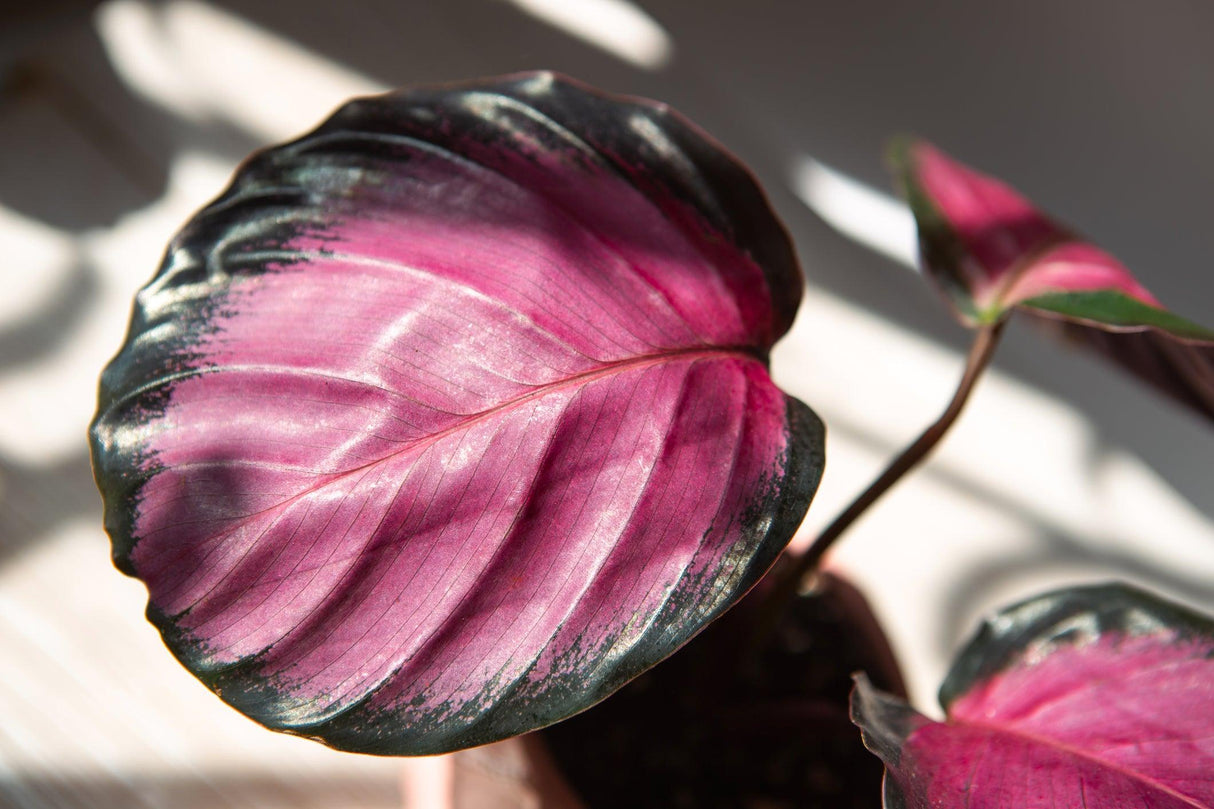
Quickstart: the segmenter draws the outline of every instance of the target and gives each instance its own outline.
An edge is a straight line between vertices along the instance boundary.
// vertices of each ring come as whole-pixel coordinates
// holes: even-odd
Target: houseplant
[[[127,342],[105,372],[91,440],[117,566],[148,583],[150,617],[177,658],[223,699],[263,724],[355,752],[413,756],[471,747],[541,728],[589,708],[677,650],[754,588],[752,596],[680,655],[705,647],[716,676],[680,716],[695,717],[741,684],[783,704],[832,697],[797,686],[807,669],[788,637],[817,638],[815,624],[848,626],[831,652],[812,656],[840,711],[845,697],[834,675],[865,667],[896,692],[900,678],[878,630],[851,633],[871,620],[843,585],[811,581],[818,559],[849,523],[933,447],[959,413],[1015,308],[1090,343],[1209,417],[1214,335],[1163,310],[1117,261],[1042,216],[1004,185],[966,170],[926,144],[902,143],[894,155],[919,222],[925,265],[976,338],[964,378],[946,412],[804,554],[789,558],[764,580],[808,508],[823,467],[822,424],[806,406],[779,391],[766,372],[767,353],[792,322],[803,284],[790,241],[748,171],[695,126],[660,104],[609,96],[548,73],[355,100],[302,139],[252,156],[223,195],[194,218],[171,243],[159,273],[139,294]],[[1152,712],[1173,718],[1186,756],[1168,748],[1169,775],[1091,782],[1105,806],[1148,780],[1169,800],[1209,806],[1209,754],[1195,738],[1214,712],[1210,622],[1136,591],[1118,588],[1054,593],[1003,614],[960,660],[945,702],[999,712],[998,677],[1052,675],[1047,685],[1085,665],[1122,673],[1166,658],[1191,688],[1136,689]],[[934,742],[973,718],[961,711],[942,732],[861,681],[853,713],[889,769],[887,805],[948,805],[959,755]],[[795,724],[768,750],[761,739],[724,765],[721,805],[745,805],[742,796],[800,806],[825,799],[796,756],[773,773],[739,764],[798,748]],[[1122,776],[1151,764],[1103,761],[1099,728],[1066,748],[1073,758]],[[675,662],[652,672],[671,693],[705,667]],[[993,750],[1018,730],[1007,722],[990,726]],[[1050,725],[1032,736],[1046,754],[1059,750]],[[702,751],[719,747],[712,720],[697,732]],[[1144,723],[1128,723],[1118,739],[1147,738]],[[1050,766],[1086,785],[1073,761]]]

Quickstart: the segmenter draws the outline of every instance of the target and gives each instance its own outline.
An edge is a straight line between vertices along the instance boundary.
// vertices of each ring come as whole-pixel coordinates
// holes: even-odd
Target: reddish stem
[[[907,473],[925,459],[951,427],[962,411],[976,383],[989,363],[1003,330],[1005,319],[977,330],[967,357],[963,375],[951,400],[941,415],[911,444],[890,463],[882,474],[861,494],[821,533],[804,553],[791,559],[792,564],[781,573],[768,599],[768,605],[755,637],[760,647],[774,629],[786,607],[799,592],[812,585],[812,578],[823,556],[832,545],[858,518]]]

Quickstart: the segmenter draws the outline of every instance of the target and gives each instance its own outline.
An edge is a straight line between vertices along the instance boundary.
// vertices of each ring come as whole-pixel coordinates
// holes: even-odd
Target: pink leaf
[[[792,536],[816,487],[822,465],[821,426],[812,412],[773,386],[766,355],[795,313],[802,281],[789,241],[747,170],[685,120],[652,102],[609,97],[550,74],[528,74],[480,83],[355,100],[301,140],[254,155],[222,196],[196,216],[173,241],[158,276],[139,294],[127,343],[105,372],[92,440],[117,565],[148,584],[150,615],[179,659],[225,700],[267,726],[366,753],[429,753],[480,744],[539,727],[583,710],[676,649],[748,590]]]
[[[958,659],[940,694],[948,719],[937,723],[860,680],[853,698],[853,717],[863,730],[867,746],[887,763],[886,805],[918,809],[941,807],[1056,809],[1063,807],[1214,807],[1214,625],[1207,619],[1122,585],[1060,591],[1020,604],[991,619]]]
[[[1214,418],[1214,333],[1167,311],[1117,259],[1043,215],[1030,202],[1002,182],[969,169],[925,142],[901,141],[892,149],[893,163],[918,224],[922,263],[963,323],[972,326],[996,322],[1015,308],[1067,339],[1095,349],[1207,417]]]

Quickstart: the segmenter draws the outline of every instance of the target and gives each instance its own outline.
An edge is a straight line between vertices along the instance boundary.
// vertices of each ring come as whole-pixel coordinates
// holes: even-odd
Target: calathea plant
[[[138,294],[127,342],[104,372],[91,449],[117,566],[148,585],[148,615],[175,656],[223,700],[266,726],[355,752],[413,756],[468,748],[554,725],[548,735],[586,733],[561,748],[562,769],[590,805],[871,805],[879,800],[877,759],[853,781],[833,779],[802,740],[824,727],[859,744],[859,731],[845,722],[847,673],[862,668],[887,692],[901,689],[897,668],[858,596],[838,582],[801,594],[826,546],[941,438],[987,362],[1010,312],[1023,312],[1101,350],[1208,416],[1214,412],[1214,334],[1168,313],[1112,258],[1039,214],[1006,186],[961,167],[925,143],[903,142],[895,152],[902,183],[919,221],[924,262],[959,316],[978,331],[965,378],[947,412],[804,554],[780,557],[809,505],[823,469],[823,425],[808,407],[783,393],[768,376],[767,355],[794,318],[804,282],[788,237],[750,173],[701,130],[661,104],[607,95],[543,72],[354,100],[302,139],[251,156],[225,192],[176,235],[155,278]],[[1209,620],[1124,586],[1053,592],[1001,613],[961,655],[943,690],[947,722],[933,723],[861,677],[851,709],[868,745],[885,762],[887,806],[1214,806],[1214,630]],[[599,702],[676,651],[753,589],[742,605],[643,680],[663,693],[697,695],[674,714],[696,730],[666,739],[661,755],[645,756],[645,735],[628,736],[636,694]],[[668,773],[671,785],[646,790],[577,762],[608,715],[647,780]],[[751,734],[742,753],[688,767],[679,749],[715,750],[761,709],[802,712],[778,734]]]

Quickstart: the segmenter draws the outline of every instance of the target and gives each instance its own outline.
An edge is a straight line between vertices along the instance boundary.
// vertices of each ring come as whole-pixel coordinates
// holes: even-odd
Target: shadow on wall
[[[40,4],[10,4],[0,27],[6,28],[0,88],[0,137],[7,153],[22,155],[22,159],[0,162],[0,204],[61,230],[77,232],[114,223],[124,213],[147,205],[163,194],[172,150],[162,127],[148,125],[160,114],[130,92],[116,76],[89,18],[95,3],[51,3],[44,15],[11,18],[17,9],[37,8]]]
[[[42,540],[64,523],[86,517],[99,526],[101,521],[101,504],[92,477],[87,454],[83,447],[79,453],[46,465],[27,465],[0,455],[0,565]]]
[[[956,640],[969,632],[975,604],[986,603],[987,594],[1011,582],[1031,579],[1033,575],[1063,568],[1114,571],[1198,605],[1214,603],[1214,583],[1204,577],[1179,575],[1170,565],[1156,563],[1142,554],[1115,547],[1094,547],[1090,539],[1086,541],[1073,535],[1043,512],[1035,513],[1002,492],[936,464],[911,473],[940,481],[950,489],[968,498],[1017,515],[1028,527],[1037,547],[1020,555],[1001,557],[968,569],[940,612],[947,620],[938,629],[934,640],[937,652],[946,658],[953,653]],[[874,439],[865,431],[837,418],[831,424],[832,431],[876,453],[891,456],[899,448]],[[1098,452],[1087,461],[1093,470],[1104,462]]]

